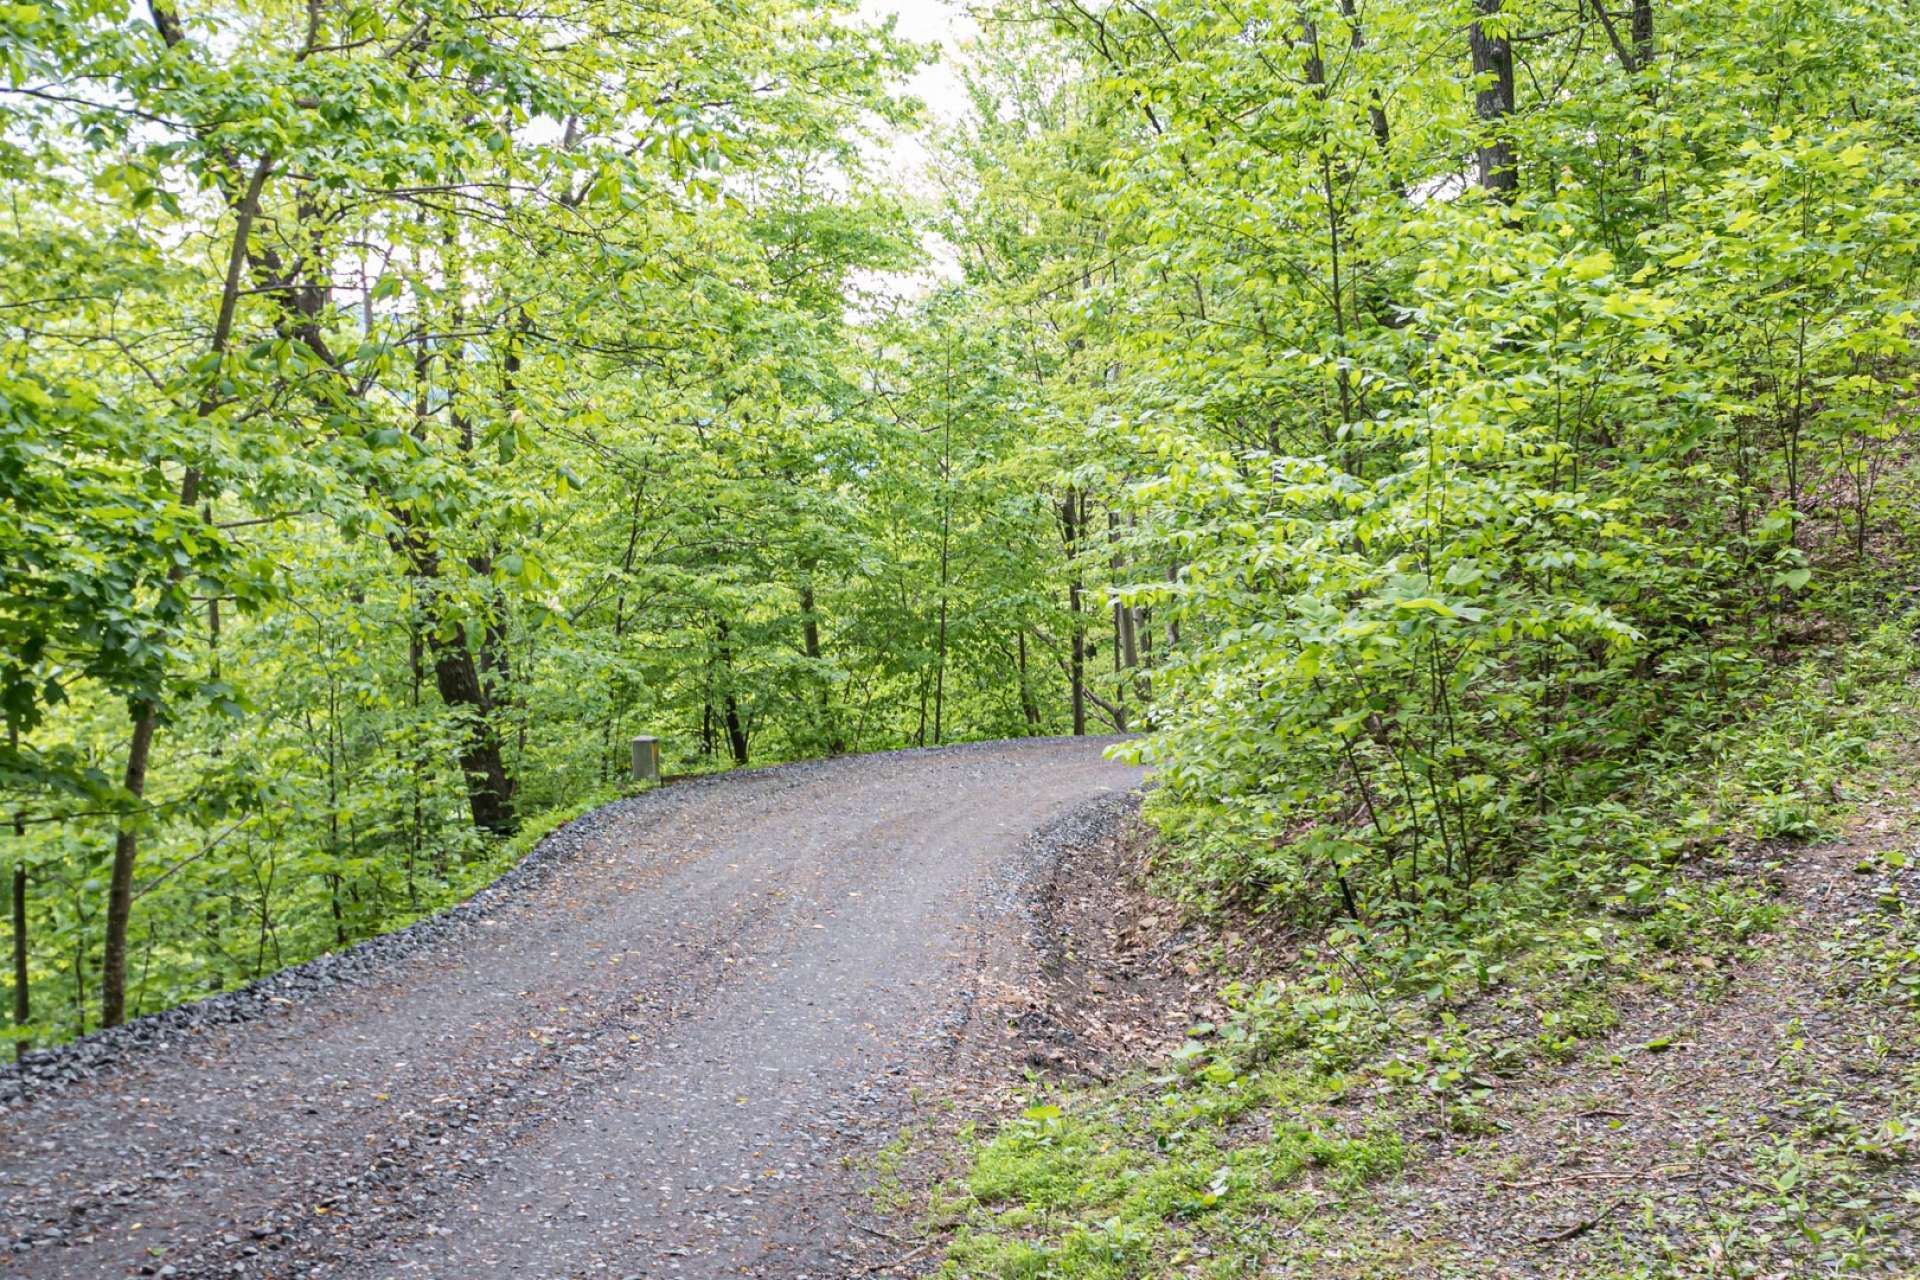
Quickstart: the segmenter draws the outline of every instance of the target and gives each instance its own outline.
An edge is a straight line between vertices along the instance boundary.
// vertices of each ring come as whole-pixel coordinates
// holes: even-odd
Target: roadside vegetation
[[[1667,793],[1622,806],[1607,834],[1537,858],[1475,895],[1450,922],[1408,941],[1349,922],[1268,930],[1260,952],[1269,976],[1227,985],[1220,1019],[1195,1025],[1169,1059],[1136,1065],[1108,1085],[1031,1073],[1022,1110],[993,1132],[962,1135],[963,1170],[917,1207],[950,1246],[947,1275],[976,1277],[1549,1275],[1631,1277],[1912,1274],[1920,1236],[1920,774],[1912,725],[1920,684],[1910,633],[1889,629],[1797,664],[1737,737],[1706,744]],[[1260,903],[1189,897],[1191,908],[1221,931],[1262,929]],[[1176,849],[1161,849],[1158,889],[1191,894],[1192,880]]]

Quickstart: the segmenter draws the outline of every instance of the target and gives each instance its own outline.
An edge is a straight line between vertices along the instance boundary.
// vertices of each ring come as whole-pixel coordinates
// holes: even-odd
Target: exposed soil
[[[1617,1025],[1574,1062],[1532,1070],[1496,1089],[1477,1136],[1429,1131],[1408,1179],[1380,1191],[1380,1234],[1405,1250],[1391,1264],[1400,1275],[1555,1277],[1622,1274],[1620,1258],[1684,1257],[1725,1276],[1826,1274],[1842,1268],[1816,1259],[1846,1246],[1794,1238],[1846,1229],[1862,1231],[1867,1259],[1851,1264],[1851,1274],[1920,1276],[1920,1161],[1910,1137],[1882,1149],[1872,1135],[1912,1106],[1920,1071],[1920,1039],[1911,1009],[1865,990],[1846,953],[1886,912],[1920,914],[1920,873],[1874,874],[1874,851],[1920,848],[1920,826],[1911,797],[1887,797],[1838,841],[1731,847],[1700,873],[1769,885],[1783,910],[1780,926],[1731,963],[1679,956],[1658,984],[1639,986],[1616,1004]],[[1837,1192],[1822,1153],[1859,1167],[1850,1185]],[[1779,1259],[1797,1252],[1807,1257],[1779,1271]]]
[[[1039,740],[817,762],[680,784],[611,806],[559,831],[499,887],[429,923],[226,996],[40,1056],[1,1078],[0,1274],[43,1277],[781,1276],[837,1277],[885,1269],[913,1252],[877,1219],[862,1193],[868,1156],[911,1114],[912,1095],[1005,1073],[974,1063],[985,1052],[1004,1065],[1007,1020],[995,996],[1030,981],[1035,899],[1062,848],[1098,845],[1128,811],[1140,771],[1102,760],[1100,741]]]

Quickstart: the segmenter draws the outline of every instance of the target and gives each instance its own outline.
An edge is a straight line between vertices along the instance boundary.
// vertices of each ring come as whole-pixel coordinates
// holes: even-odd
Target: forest
[[[0,803],[10,906],[6,1033],[19,1053],[232,987],[418,919],[481,887],[558,823],[625,791],[631,736],[658,735],[669,775],[974,739],[1111,733],[1152,770],[1159,884],[1196,911],[1251,910],[1334,939],[1312,1016],[1352,1015],[1356,988],[1451,994],[1520,963],[1532,924],[1606,911],[1677,946],[1737,925],[1682,865],[1704,842],[1815,839],[1870,754],[1854,711],[1892,723],[1916,658],[1915,296],[1920,256],[1920,13],[1900,0],[994,0],[970,10],[963,50],[914,41],[852,0],[204,0],[0,2]],[[947,58],[965,97],[947,120],[912,95],[908,78]],[[1907,933],[1876,972],[1911,995],[1920,989]],[[1248,1008],[1314,1041],[1267,989]],[[932,157],[916,178],[889,159],[909,135]]]

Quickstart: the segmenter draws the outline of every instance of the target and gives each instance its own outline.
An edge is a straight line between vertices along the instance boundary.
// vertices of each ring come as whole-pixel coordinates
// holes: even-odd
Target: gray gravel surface
[[[682,783],[607,807],[557,832],[491,890],[432,920],[236,992],[97,1036],[0,1074],[0,1276],[547,1277],[849,1276],[900,1250],[864,1205],[856,1159],[894,1133],[911,1087],[935,1089],[966,1035],[975,992],[1029,968],[1033,924],[1026,907],[1054,849],[1123,814],[1140,771],[1103,760],[1099,740],[1026,740],[816,762]]]

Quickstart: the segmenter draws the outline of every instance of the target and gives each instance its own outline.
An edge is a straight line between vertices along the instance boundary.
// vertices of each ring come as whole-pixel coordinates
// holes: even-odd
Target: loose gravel
[[[864,1271],[900,1245],[870,1219],[854,1167],[894,1132],[910,1088],[935,1088],[958,1054],[979,990],[1031,970],[1032,898],[1056,849],[1122,818],[1140,771],[1106,761],[1094,740],[1026,740],[823,761],[689,781],[611,805],[559,829],[486,891],[426,921],[230,993],[98,1034],[0,1073],[0,1275],[230,1277],[837,1277]]]

